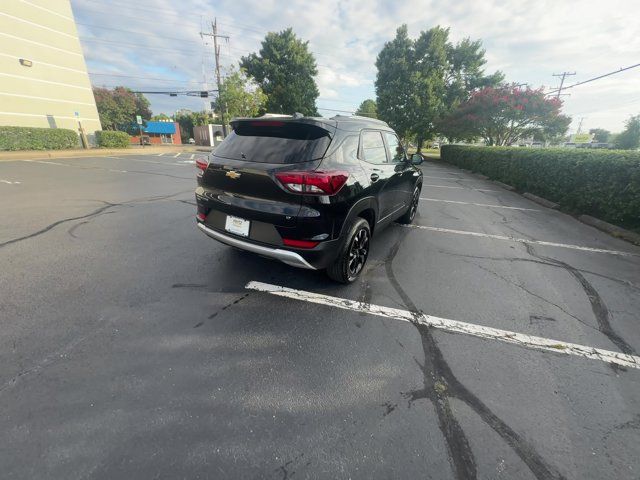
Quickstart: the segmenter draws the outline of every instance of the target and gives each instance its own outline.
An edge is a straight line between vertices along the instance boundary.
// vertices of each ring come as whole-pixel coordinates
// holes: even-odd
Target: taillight
[[[318,171],[306,172],[302,171],[298,172],[280,172],[275,174],[276,177],[285,188],[291,192],[303,194],[318,194],[331,195],[335,194],[341,189],[348,179],[348,172],[344,171]]]
[[[300,240],[283,238],[283,245],[298,248],[313,248],[320,243],[317,241]]]
[[[199,157],[195,160],[196,164],[196,168],[199,170],[198,175],[202,175],[207,168],[209,164],[209,162],[207,158]]]
[[[197,216],[197,219],[204,222],[206,219],[206,214],[202,213],[197,213],[196,218]]]

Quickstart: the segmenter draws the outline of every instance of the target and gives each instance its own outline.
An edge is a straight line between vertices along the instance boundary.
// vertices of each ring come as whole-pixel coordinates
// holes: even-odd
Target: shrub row
[[[621,151],[552,149],[531,149],[507,147],[476,147],[456,145],[446,145],[441,148],[441,160],[487,176],[515,187],[519,192],[529,192],[557,203],[566,211],[576,214],[587,214],[631,230],[640,231],[640,152]]]
[[[21,150],[52,150],[74,148],[79,147],[79,136],[75,131],[68,129],[36,128],[29,127],[0,126],[0,150],[8,150],[12,151]]]
[[[99,147],[108,148],[127,148],[130,144],[130,136],[126,132],[116,131],[96,131],[96,140]]]

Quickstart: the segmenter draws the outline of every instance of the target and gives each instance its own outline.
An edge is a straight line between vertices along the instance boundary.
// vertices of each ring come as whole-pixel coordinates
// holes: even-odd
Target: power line
[[[573,84],[563,88],[566,90],[581,85],[588,83],[625,71],[635,68],[640,66],[640,63],[633,65],[616,70],[584,81]],[[546,93],[545,95],[550,95],[560,91],[561,90],[557,89]]]
[[[576,75],[576,72],[566,72],[566,71],[560,74],[554,74],[551,76],[557,77],[561,77],[560,85],[557,92],[556,99],[558,99],[561,95],[565,79],[568,76],[572,76]]]
[[[177,79],[171,79],[167,78],[155,77],[140,76],[119,74],[104,72],[87,72],[91,75],[100,76],[114,77],[131,78],[137,79],[152,80],[164,82],[189,83],[187,84],[199,84],[204,82],[192,81],[184,81]]]
[[[175,40],[183,42],[194,43],[201,43],[194,40],[190,40],[183,37],[168,37],[163,35],[157,34],[152,34],[139,31],[128,30],[91,24],[82,22],[76,22],[76,24],[98,29],[109,30],[133,34],[137,36],[143,36],[165,40]]]

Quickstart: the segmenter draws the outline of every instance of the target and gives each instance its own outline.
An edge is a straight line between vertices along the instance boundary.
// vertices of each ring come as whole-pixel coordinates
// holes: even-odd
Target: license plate
[[[248,238],[250,226],[250,221],[241,218],[227,215],[226,219],[225,228],[226,231]]]

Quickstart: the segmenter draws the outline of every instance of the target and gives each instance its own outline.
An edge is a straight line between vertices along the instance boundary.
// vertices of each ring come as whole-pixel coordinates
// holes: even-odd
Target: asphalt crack
[[[565,262],[537,254],[532,245],[524,243],[529,255],[544,261],[555,264],[563,268],[579,282],[589,300],[594,315],[597,321],[599,331],[604,335],[625,354],[636,355],[635,350],[612,328],[610,320],[610,314],[608,308],[598,292],[584,276],[581,272]]]
[[[57,226],[66,223],[73,221],[96,217],[106,212],[110,208],[120,206],[123,204],[113,204],[109,204],[99,208],[87,214],[81,216],[71,217],[59,220],[37,231],[27,235],[9,240],[2,243],[0,243],[0,248],[29,239],[39,236],[51,230]]]
[[[475,395],[458,380],[451,370],[429,328],[416,320],[422,314],[400,284],[395,275],[392,264],[402,242],[411,230],[405,230],[391,249],[385,264],[388,279],[408,309],[416,315],[415,326],[421,337],[424,355],[424,366],[416,361],[423,373],[423,389],[404,393],[410,404],[419,399],[428,399],[432,404],[437,414],[439,427],[444,437],[449,456],[456,478],[460,480],[477,479],[477,470],[473,453],[465,433],[453,413],[449,399],[455,398],[465,403],[491,428],[504,440],[528,467],[535,477],[540,480],[557,479],[565,478],[556,468],[546,462],[531,444],[496,415]]]

